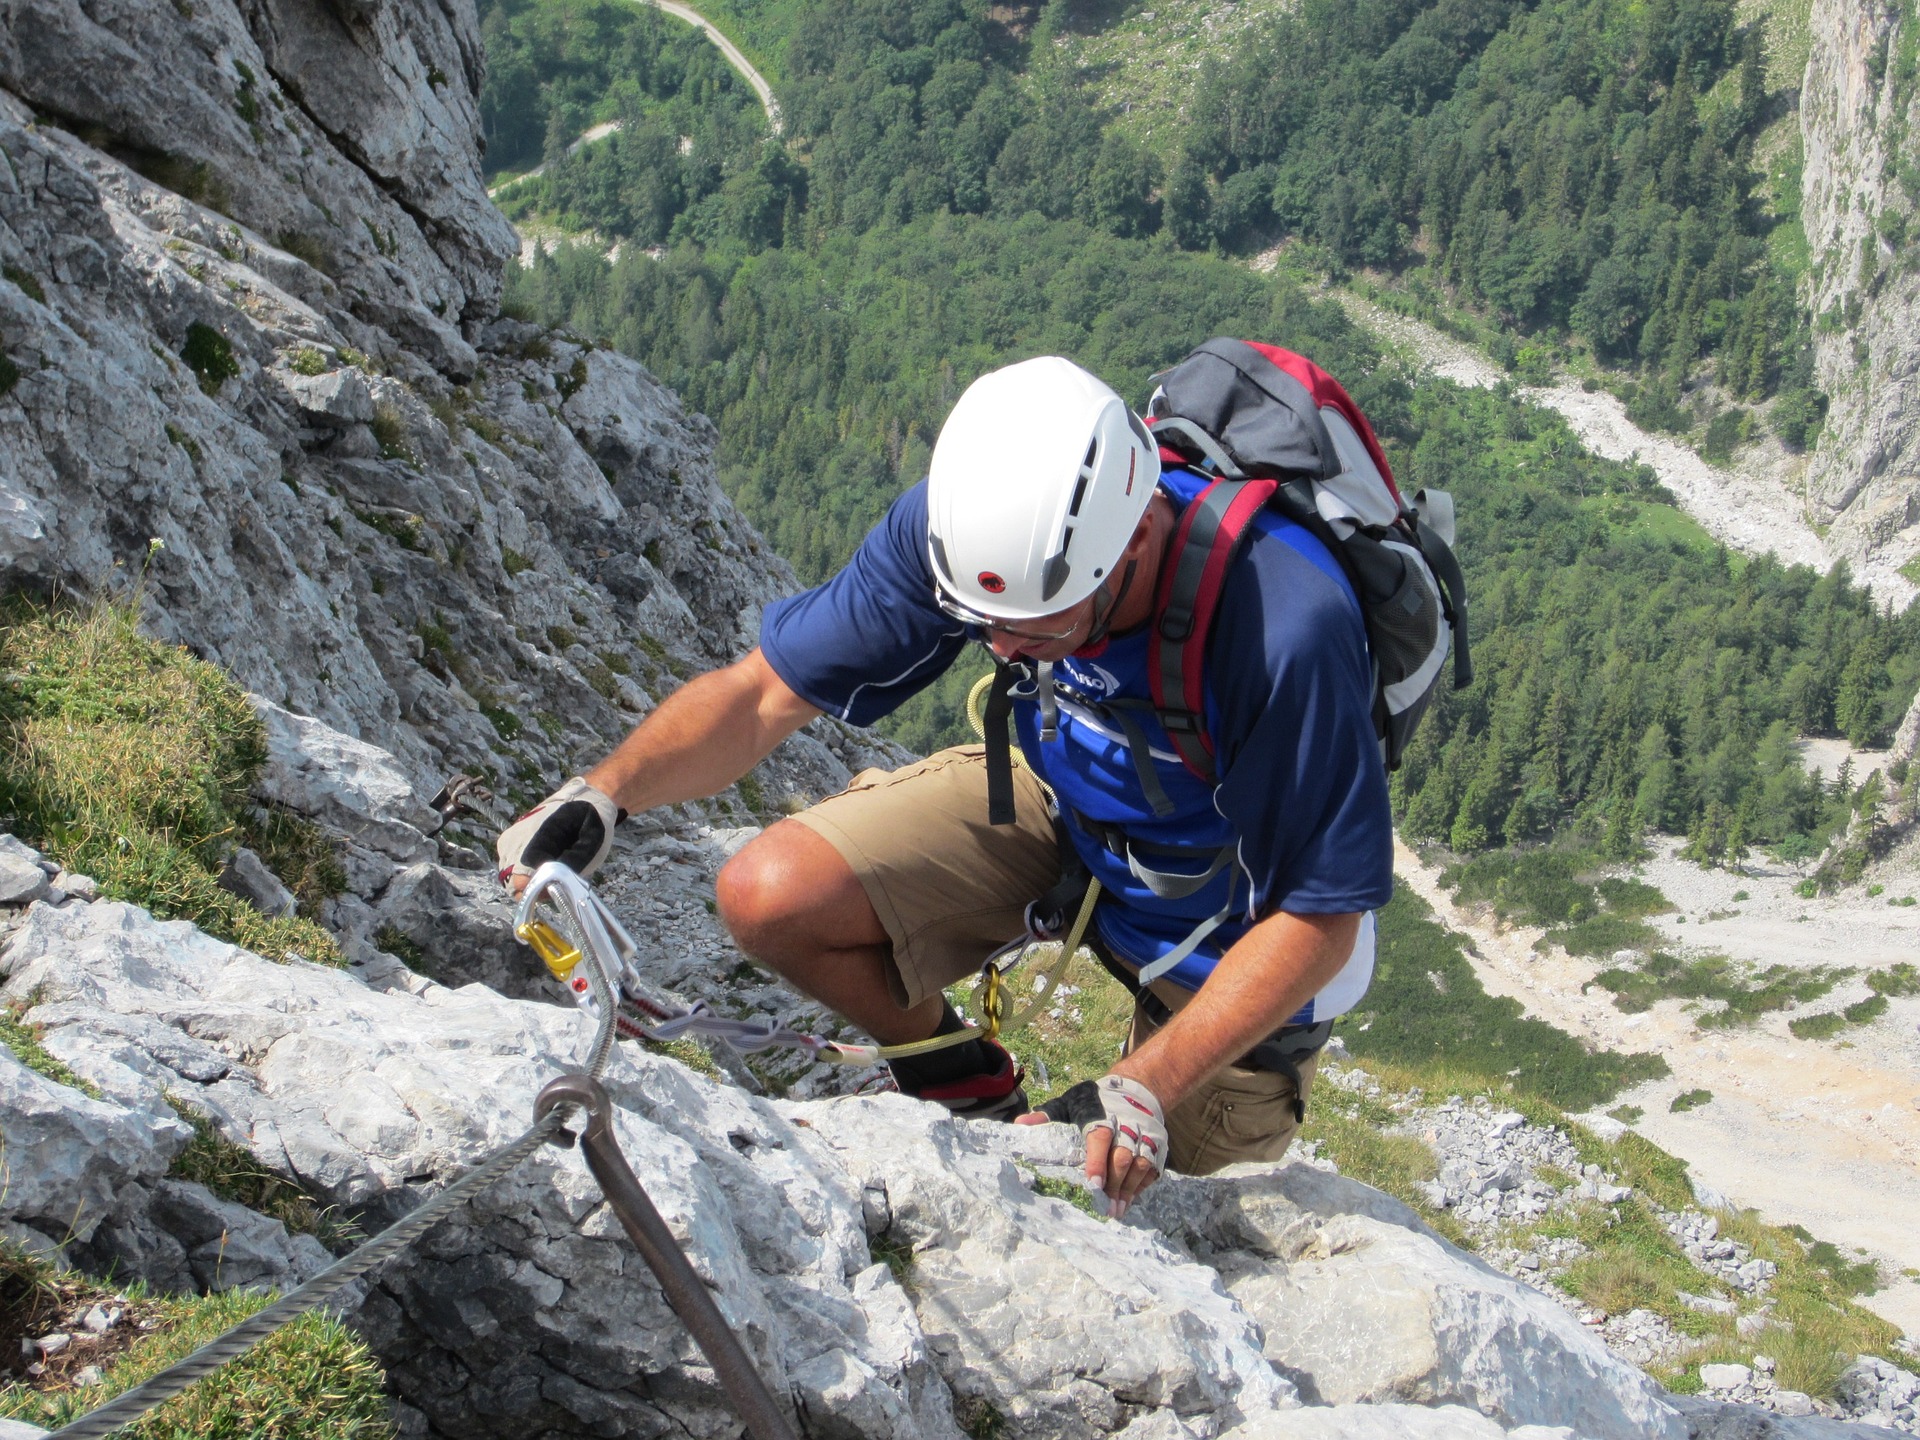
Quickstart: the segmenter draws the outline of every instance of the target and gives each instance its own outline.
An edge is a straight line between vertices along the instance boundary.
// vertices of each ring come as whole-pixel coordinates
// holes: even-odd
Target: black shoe
[[[941,1104],[957,1117],[975,1120],[1010,1122],[1031,1109],[1021,1084],[1025,1072],[1015,1067],[1012,1056],[996,1044],[986,1041],[1000,1056],[1000,1067],[994,1072],[977,1074],[941,1084],[925,1086],[905,1093]]]

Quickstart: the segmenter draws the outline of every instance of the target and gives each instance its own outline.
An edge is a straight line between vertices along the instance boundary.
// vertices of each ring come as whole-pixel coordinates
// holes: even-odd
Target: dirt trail
[[[1401,880],[1430,904],[1441,922],[1470,939],[1469,959],[1487,992],[1517,999],[1526,1012],[1599,1048],[1659,1052],[1674,1072],[1617,1098],[1645,1112],[1633,1128],[1688,1162],[1697,1181],[1774,1222],[1802,1224],[1817,1237],[1873,1255],[1894,1283],[1862,1301],[1912,1334],[1920,1336],[1920,1284],[1899,1272],[1920,1268],[1920,1036],[1920,998],[1895,999],[1883,1017],[1828,1041],[1799,1041],[1786,1029],[1790,1011],[1768,1016],[1748,1029],[1699,1031],[1683,1002],[1667,999],[1639,1016],[1619,1012],[1607,990],[1584,988],[1607,962],[1570,957],[1556,947],[1536,953],[1537,928],[1499,928],[1490,917],[1461,909],[1439,884],[1438,871],[1396,841],[1396,867]],[[1644,873],[1682,908],[1658,921],[1669,943],[1690,942],[1740,958],[1807,965],[1815,961],[1875,968],[1920,954],[1920,908],[1887,907],[1884,898],[1805,901],[1792,892],[1797,876],[1783,869],[1738,875],[1706,871],[1673,857],[1670,844]],[[1867,996],[1866,986],[1853,978],[1807,1009],[1830,1010]],[[1675,1095],[1694,1088],[1711,1091],[1712,1102],[1677,1114],[1669,1108]]]
[[[699,27],[755,92],[767,117],[770,128],[775,135],[782,134],[783,122],[779,106],[766,79],[731,41],[709,21],[690,6],[671,0],[639,0]]]
[[[1559,413],[1586,447],[1603,458],[1648,464],[1686,512],[1723,544],[1747,554],[1772,553],[1785,563],[1804,563],[1824,573],[1834,561],[1825,544],[1806,519],[1799,500],[1772,476],[1741,468],[1727,469],[1711,465],[1678,440],[1646,432],[1629,419],[1621,402],[1607,391],[1588,392],[1574,384],[1521,388],[1521,398]],[[1428,371],[1462,385],[1489,389],[1509,377],[1475,349],[1420,321],[1389,311],[1353,293],[1337,289],[1333,294],[1358,324],[1412,355]],[[1873,561],[1856,568],[1856,579],[1881,600],[1903,608],[1920,592],[1888,562]]]
[[[675,0],[634,0],[663,11],[700,28],[733,67],[749,84],[762,107],[774,136],[781,135],[783,128],[782,115],[769,83],[734,44],[708,20],[690,7]],[[566,148],[569,155],[586,145],[619,131],[621,123],[614,121],[592,126]],[[528,171],[506,178],[488,189],[489,199],[521,181],[532,179],[544,173],[546,166],[542,164]]]

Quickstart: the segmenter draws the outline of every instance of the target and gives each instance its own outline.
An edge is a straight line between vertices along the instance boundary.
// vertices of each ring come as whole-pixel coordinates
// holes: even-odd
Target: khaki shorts
[[[989,952],[1025,933],[1025,909],[1060,878],[1059,856],[1045,792],[1025,767],[1014,767],[1016,824],[997,828],[987,824],[986,769],[982,746],[952,748],[897,771],[866,770],[839,793],[793,818],[827,840],[854,871],[892,943],[891,987],[896,1004],[909,1009],[976,971]],[[1294,1082],[1275,1072],[1228,1066],[1169,1113],[1170,1169],[1200,1175],[1240,1161],[1278,1161],[1296,1133]],[[1157,1028],[1137,1010],[1126,1051],[1144,1042]],[[1154,991],[1174,1010],[1191,998],[1190,993],[1162,982]],[[1303,1085],[1310,1083],[1315,1056],[1299,1064]]]

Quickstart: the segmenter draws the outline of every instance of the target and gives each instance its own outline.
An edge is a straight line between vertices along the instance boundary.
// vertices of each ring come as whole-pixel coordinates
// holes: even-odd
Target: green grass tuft
[[[226,380],[239,377],[240,368],[234,356],[231,343],[215,328],[199,322],[189,325],[181,357],[196,376],[203,393],[215,396]]]
[[[97,1087],[76,1074],[63,1063],[44,1049],[40,1042],[40,1030],[25,1023],[24,1016],[29,1006],[17,1003],[10,1003],[0,1008],[0,1045],[10,1050],[20,1063],[57,1084],[77,1089],[91,1097],[98,1098],[100,1093]]]
[[[130,1440],[389,1440],[395,1435],[381,1369],[359,1337],[329,1315],[312,1312],[285,1327],[228,1366],[118,1434]],[[0,1416],[54,1429],[153,1376],[271,1302],[271,1292],[236,1290],[204,1297],[170,1298],[154,1302],[160,1327],[106,1367],[102,1386],[42,1393],[17,1382],[0,1387]]]
[[[1674,1097],[1669,1106],[1670,1112],[1681,1113],[1702,1107],[1712,1102],[1714,1097],[1711,1091],[1699,1088],[1684,1091]]]
[[[1706,1002],[1710,1007],[1696,1016],[1700,1028],[1723,1029],[1750,1023],[1765,1014],[1820,998],[1853,972],[1845,967],[1816,966],[1804,969],[1777,964],[1757,971],[1720,955],[1681,958],[1658,951],[1633,966],[1613,966],[1599,972],[1592,982],[1612,992],[1617,1009],[1636,1014],[1669,997]]]
[[[321,963],[345,964],[338,945],[326,931],[306,918],[267,916],[216,883],[233,845],[257,840],[264,854],[315,853],[315,837],[291,822],[258,821],[247,792],[266,758],[265,734],[244,693],[214,666],[140,634],[132,605],[100,604],[86,610],[44,609],[14,601],[0,616],[0,805],[9,827],[71,870],[92,875],[106,896],[139,904],[163,918],[185,918],[217,936],[276,960],[298,955]],[[309,897],[338,879],[337,865],[315,855],[311,875],[301,879]]]
[[[886,1265],[896,1281],[905,1282],[910,1274],[913,1263],[913,1248],[909,1241],[887,1234],[876,1237],[869,1237],[868,1246],[871,1259],[876,1263]]]
[[[213,1120],[170,1091],[166,1098],[177,1115],[193,1129],[193,1137],[172,1163],[168,1173],[174,1178],[199,1183],[218,1196],[280,1221],[290,1231],[314,1236],[338,1253],[362,1238],[356,1226],[342,1220],[297,1183],[266,1170],[249,1150],[223,1137]]]
[[[1094,1218],[1103,1218],[1086,1186],[1064,1178],[1028,1172],[1028,1177],[1031,1187],[1035,1193],[1064,1201]]]
[[[1831,1038],[1845,1028],[1845,1018],[1837,1012],[1822,1012],[1792,1019],[1788,1023],[1789,1032],[1797,1038],[1808,1040],[1821,1040]]]
[[[1867,985],[1875,994],[1890,997],[1906,996],[1920,993],[1920,969],[1907,962],[1899,962],[1886,970],[1869,973],[1866,978]]]
[[[0,273],[31,299],[43,306],[46,302],[45,293],[39,282],[32,274],[17,266],[10,264],[0,268]]]
[[[396,405],[384,401],[376,404],[374,417],[370,427],[381,454],[385,458],[417,466],[417,460],[409,441],[409,435],[405,417]]]

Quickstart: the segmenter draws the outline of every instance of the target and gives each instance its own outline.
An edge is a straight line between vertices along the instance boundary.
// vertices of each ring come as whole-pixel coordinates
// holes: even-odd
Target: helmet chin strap
[[[1113,617],[1118,611],[1126,598],[1136,574],[1137,562],[1130,560],[1122,573],[1117,592],[1110,592],[1104,583],[1095,595],[1094,623],[1087,640],[1079,649],[1086,649],[1101,644],[1107,638]],[[1102,597],[1108,597],[1105,605],[1100,604]]]

